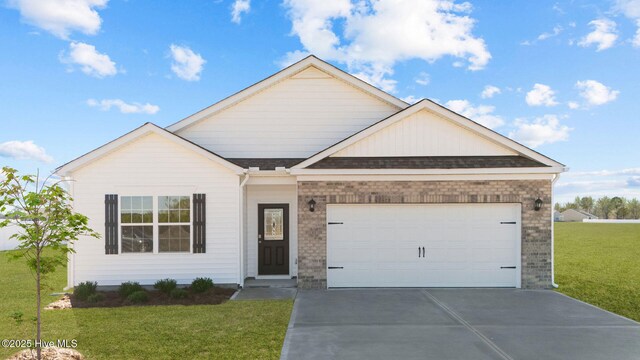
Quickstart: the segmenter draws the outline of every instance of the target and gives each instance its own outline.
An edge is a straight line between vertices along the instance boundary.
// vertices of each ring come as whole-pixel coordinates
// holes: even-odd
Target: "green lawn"
[[[43,311],[43,337],[48,340],[63,339],[77,339],[79,351],[89,359],[266,359],[279,359],[280,353],[293,304],[291,300],[276,301],[250,301],[228,302],[221,305],[127,307],[107,309],[80,309]],[[0,252],[0,339],[34,339],[35,324],[29,319],[35,315],[35,297],[34,282],[28,269],[20,262],[7,262],[7,252]],[[50,280],[51,287],[59,292],[66,284],[66,272],[61,268]],[[22,311],[24,320],[20,325],[9,316],[17,311]],[[0,359],[3,359],[17,350],[0,348]],[[56,298],[46,295],[43,306]]]
[[[640,224],[559,223],[555,223],[555,266],[556,282],[559,286],[558,291],[573,297],[640,322]]]

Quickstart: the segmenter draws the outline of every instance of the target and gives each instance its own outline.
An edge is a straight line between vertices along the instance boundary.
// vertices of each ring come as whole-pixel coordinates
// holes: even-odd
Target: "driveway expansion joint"
[[[455,320],[474,334],[482,341],[493,350],[502,358],[505,360],[515,360],[505,352],[492,341],[478,330],[466,321],[459,315],[454,311],[448,307],[434,296],[426,290],[422,290],[422,293],[430,300]]]

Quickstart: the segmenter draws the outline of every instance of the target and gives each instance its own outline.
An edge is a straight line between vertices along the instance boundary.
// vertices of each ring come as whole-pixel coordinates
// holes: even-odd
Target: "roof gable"
[[[179,145],[187,148],[194,152],[219,164],[237,173],[241,173],[243,169],[237,165],[232,163],[216,154],[174,134],[152,123],[145,123],[145,124],[122,136],[71,161],[57,168],[54,172],[63,176],[73,171],[97,160],[149,134],[156,134]]]
[[[327,157],[334,156],[352,156],[357,153],[367,156],[393,156],[393,154],[401,154],[404,150],[397,148],[402,144],[415,135],[415,130],[410,127],[404,129],[401,124],[394,130],[393,126],[406,119],[413,120],[414,125],[420,124],[422,132],[431,130],[426,125],[433,119],[421,118],[419,113],[425,111],[438,117],[434,123],[441,124],[445,120],[448,124],[444,127],[451,131],[450,126],[457,126],[463,136],[459,136],[454,145],[459,154],[440,154],[460,156],[471,149],[464,150],[465,142],[472,136],[476,145],[480,144],[483,151],[487,151],[489,155],[520,155],[539,162],[550,167],[553,171],[560,172],[566,170],[564,165],[531,149],[429,100],[424,99],[416,103],[321,151],[293,167],[295,169],[303,169]],[[422,144],[432,151],[441,147],[440,151],[451,151],[450,144],[442,143],[434,146]],[[377,147],[378,146],[376,135],[381,142],[384,137],[387,147],[383,155]],[[485,155],[476,153],[469,153],[465,155]],[[365,148],[372,148],[368,153]],[[437,155],[424,153],[420,155]],[[439,138],[436,133],[434,139]],[[411,118],[417,113],[417,117]]]
[[[332,76],[345,82],[372,96],[397,108],[402,109],[408,107],[407,103],[340,69],[312,55],[311,55],[299,61],[265,79],[254,84],[208,107],[190,116],[167,127],[167,130],[174,132],[181,130],[211,116],[252,96],[288,78],[309,78],[312,74],[324,76]],[[312,71],[302,72],[312,67]]]

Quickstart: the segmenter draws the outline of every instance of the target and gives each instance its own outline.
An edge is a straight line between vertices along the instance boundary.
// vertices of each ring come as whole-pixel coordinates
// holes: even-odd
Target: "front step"
[[[297,288],[297,278],[287,279],[264,279],[246,278],[244,284],[244,288]]]

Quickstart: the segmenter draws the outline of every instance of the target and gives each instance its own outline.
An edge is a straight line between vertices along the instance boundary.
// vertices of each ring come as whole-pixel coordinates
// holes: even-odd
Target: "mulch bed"
[[[174,299],[162,292],[158,291],[147,291],[148,295],[148,301],[135,304],[121,297],[117,291],[100,291],[96,292],[104,295],[104,300],[97,302],[89,302],[76,299],[72,294],[70,297],[72,308],[114,307],[131,306],[168,305],[189,305],[220,304],[226,301],[235,293],[236,289],[218,287],[214,287],[203,293],[194,293],[189,291],[187,297],[182,299]]]

